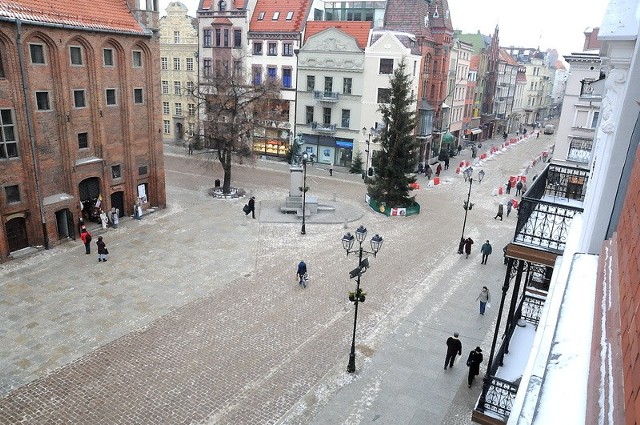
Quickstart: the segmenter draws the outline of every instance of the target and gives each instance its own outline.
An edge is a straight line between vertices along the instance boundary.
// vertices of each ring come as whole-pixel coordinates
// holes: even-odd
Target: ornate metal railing
[[[545,299],[525,294],[522,299],[520,305],[519,310],[516,316],[532,324],[537,328],[542,312],[543,308],[545,304]]]
[[[501,417],[506,422],[510,414],[518,389],[518,385],[502,379],[494,377],[490,377],[491,381],[488,388],[485,399],[483,414],[492,416]]]
[[[337,92],[321,91],[315,90],[317,91],[313,91],[313,95],[314,99],[322,101],[333,102],[337,102],[339,99],[339,93]]]
[[[332,133],[336,131],[336,124],[328,124],[316,122],[312,122],[312,129],[316,131],[321,132]]]
[[[518,211],[518,220],[513,241],[538,246],[546,250],[561,253],[565,247],[568,230],[575,215],[583,211],[582,207],[574,204],[578,201],[583,201],[588,177],[588,170],[551,164],[533,183],[521,201]]]

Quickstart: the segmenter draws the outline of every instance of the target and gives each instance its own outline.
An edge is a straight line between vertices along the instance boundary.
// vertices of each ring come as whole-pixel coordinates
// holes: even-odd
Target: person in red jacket
[[[85,226],[82,226],[80,237],[85,247],[85,252],[87,255],[90,254],[90,245],[92,238],[91,234],[88,232]]]

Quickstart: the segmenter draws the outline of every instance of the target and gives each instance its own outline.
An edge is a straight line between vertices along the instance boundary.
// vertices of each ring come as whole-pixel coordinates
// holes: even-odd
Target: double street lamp
[[[473,181],[472,174],[473,170],[469,167],[463,171],[463,175],[465,179],[465,183],[467,180],[469,183],[469,189],[467,199],[463,205],[465,212],[462,230],[462,233],[458,249],[458,254],[463,254],[463,249],[465,240],[464,235],[466,224],[468,211],[471,210],[474,204],[470,203],[470,199],[471,189]]]
[[[369,175],[369,165],[370,147],[372,136],[374,136],[378,133],[374,127],[370,127],[368,134],[368,137],[366,141],[367,146],[366,153],[365,173],[363,173],[363,179],[365,179],[365,177]],[[362,134],[364,137],[367,133],[366,127],[362,127]]]
[[[302,223],[301,234],[304,235],[306,234],[305,220],[306,218],[306,193],[307,189],[306,182],[307,167],[308,153],[304,152],[302,155],[303,174],[303,178],[302,197]]]
[[[381,248],[383,242],[383,238],[377,234],[370,239],[371,251],[364,250],[363,246],[367,233],[367,229],[361,225],[355,230],[355,237],[350,233],[345,234],[342,239],[342,244],[347,253],[347,257],[351,253],[358,253],[358,266],[348,274],[351,279],[356,277],[356,291],[349,298],[354,303],[355,309],[353,331],[351,348],[347,370],[350,373],[355,372],[355,341],[357,321],[358,304],[365,301],[365,294],[360,288],[360,277],[369,268],[369,262],[367,258],[363,259],[363,253],[371,254],[375,257]],[[359,242],[359,247],[352,250],[355,241]]]

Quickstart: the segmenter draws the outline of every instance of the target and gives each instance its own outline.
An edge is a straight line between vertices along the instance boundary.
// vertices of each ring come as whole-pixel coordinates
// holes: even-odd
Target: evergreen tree
[[[410,196],[410,184],[417,180],[414,174],[417,164],[416,152],[420,148],[413,135],[415,124],[415,113],[412,109],[414,100],[411,95],[411,86],[409,76],[406,72],[406,64],[404,59],[394,71],[390,79],[390,93],[386,103],[381,103],[378,109],[382,116],[384,126],[379,137],[381,148],[377,155],[372,158],[372,164],[375,170],[375,177],[368,179],[368,194],[378,202],[385,202],[388,207],[407,207],[413,205],[415,196]]]
[[[359,174],[363,172],[363,164],[362,155],[359,149],[356,153],[354,158],[353,158],[349,172],[355,174]]]

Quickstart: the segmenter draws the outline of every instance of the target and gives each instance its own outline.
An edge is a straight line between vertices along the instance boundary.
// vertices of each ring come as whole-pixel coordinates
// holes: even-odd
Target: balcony
[[[339,93],[337,92],[325,91],[314,90],[313,93],[313,98],[321,102],[330,103],[336,103],[339,99]]]
[[[335,124],[329,124],[325,123],[313,122],[311,125],[312,130],[315,130],[316,132],[323,133],[335,133],[336,131],[337,125]]]

